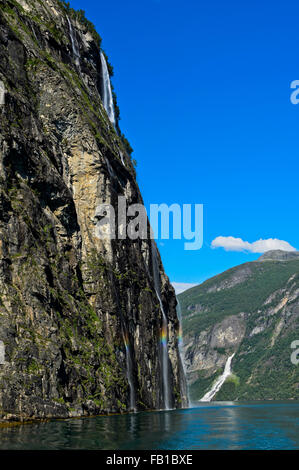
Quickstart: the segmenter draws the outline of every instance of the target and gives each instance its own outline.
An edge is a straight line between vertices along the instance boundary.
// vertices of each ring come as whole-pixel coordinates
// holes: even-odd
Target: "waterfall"
[[[112,179],[117,179],[117,177],[108,159],[105,156],[105,160],[107,167],[108,173],[111,179],[114,180]]]
[[[210,391],[205,394],[203,398],[198,401],[205,402],[210,402],[212,399],[221,388],[225,381],[228,376],[231,375],[231,363],[235,353],[234,353],[227,359],[224,370],[223,374],[219,377],[212,387]]]
[[[171,399],[169,377],[169,367],[168,344],[168,324],[163,305],[161,298],[160,279],[160,274],[158,262],[158,258],[157,249],[155,245],[154,241],[152,241],[152,257],[153,275],[155,291],[158,299],[162,313],[162,325],[160,341],[162,364],[163,389],[164,401],[164,405],[165,409],[170,409]]]
[[[124,332],[124,340],[126,351],[126,365],[127,379],[129,384],[130,392],[130,411],[136,411],[136,405],[135,390],[133,376],[133,369],[131,353],[129,342],[128,334]]]
[[[189,406],[190,406],[190,401],[188,388],[187,381],[186,376],[187,378],[186,371],[185,360],[183,339],[182,324],[182,318],[181,307],[178,297],[177,299],[177,314],[179,322],[179,328],[178,341],[180,357],[182,365],[183,371],[183,377],[180,378],[180,387],[182,396],[186,396],[187,397]]]
[[[116,123],[115,118],[114,105],[111,84],[107,64],[105,57],[102,51],[101,52],[102,76],[102,99],[104,107],[113,126],[115,126]]]
[[[3,82],[1,80],[0,83],[0,105],[4,105],[5,103],[5,86]]]
[[[5,364],[5,346],[3,342],[4,341],[0,341],[0,363],[1,365]]]
[[[124,155],[122,151],[120,151],[120,155],[121,161],[123,165],[124,166],[125,166],[124,157]]]
[[[80,55],[78,43],[74,33],[73,27],[71,22],[68,16],[67,17],[67,18],[69,29],[70,36],[71,40],[73,55],[75,62],[76,66],[79,67],[80,67]]]

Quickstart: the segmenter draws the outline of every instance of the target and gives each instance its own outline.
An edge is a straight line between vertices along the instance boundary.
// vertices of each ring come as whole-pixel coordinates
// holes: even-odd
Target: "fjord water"
[[[283,402],[252,402],[248,403],[218,402],[202,403],[196,408],[181,410],[140,413],[58,421],[52,421],[47,423],[27,425],[0,429],[0,449],[67,449],[148,450],[162,449],[171,450],[189,450],[204,449],[208,450],[229,449],[241,450],[260,449],[268,450],[279,449],[299,449],[299,403]]]

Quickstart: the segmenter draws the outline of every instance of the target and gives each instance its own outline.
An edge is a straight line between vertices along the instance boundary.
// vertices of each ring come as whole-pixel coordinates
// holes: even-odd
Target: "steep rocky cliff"
[[[275,251],[264,254],[258,261],[244,264],[229,270],[179,295],[183,316],[184,345],[188,380],[190,385],[190,393],[193,400],[201,399],[221,374],[229,357],[235,353],[231,366],[233,374],[228,378],[214,399],[219,400],[291,399],[299,399],[299,367],[291,362],[291,343],[299,339],[299,252],[289,253]]]
[[[5,104],[0,107],[0,419],[5,420],[23,420],[37,418],[77,416],[129,410],[133,403],[139,409],[155,409],[164,407],[162,369],[159,339],[162,326],[162,313],[154,287],[151,240],[103,239],[98,236],[99,215],[96,208],[105,202],[117,206],[118,196],[124,196],[128,204],[142,202],[126,141],[111,123],[103,106],[102,95],[103,70],[100,54],[100,39],[90,22],[57,0],[0,0],[0,78],[5,90]],[[186,405],[183,374],[177,342],[178,324],[175,295],[158,256],[161,295],[168,324],[169,381],[171,390],[171,407]]]

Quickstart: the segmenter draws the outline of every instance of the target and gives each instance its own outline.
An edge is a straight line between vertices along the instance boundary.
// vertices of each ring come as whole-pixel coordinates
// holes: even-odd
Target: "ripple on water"
[[[200,403],[198,407],[184,410],[164,411],[79,419],[72,419],[61,421],[55,420],[45,423],[26,425],[0,429],[0,449],[32,449],[36,450],[47,449],[51,450],[60,449],[106,449],[111,450],[138,449],[172,449],[176,450],[215,449],[299,449],[299,443],[298,427],[299,421],[299,403],[289,402],[257,402],[245,403],[223,402]]]

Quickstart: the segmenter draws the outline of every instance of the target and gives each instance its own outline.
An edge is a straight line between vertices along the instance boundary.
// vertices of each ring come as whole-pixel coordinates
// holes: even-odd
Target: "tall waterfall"
[[[181,306],[178,297],[177,300],[177,314],[179,322],[179,327],[178,340],[180,357],[182,365],[183,371],[184,376],[180,379],[180,383],[181,393],[182,395],[187,397],[189,406],[190,406],[190,400],[188,390],[186,375],[185,357],[184,353],[183,344],[182,320]]]
[[[0,80],[0,105],[4,105],[5,103],[5,87],[4,83]]]
[[[78,43],[74,33],[73,27],[71,22],[68,16],[67,17],[67,18],[69,29],[70,36],[71,40],[73,55],[75,62],[76,66],[80,67],[80,55]]]
[[[163,392],[164,398],[164,405],[165,409],[170,409],[171,405],[171,398],[169,378],[169,367],[168,344],[168,325],[166,316],[161,298],[160,277],[160,273],[159,269],[157,249],[154,241],[152,241],[152,255],[153,275],[155,291],[158,299],[162,313],[162,327],[160,337],[160,343],[162,363]]]
[[[127,377],[129,385],[130,391],[130,411],[136,411],[136,397],[134,384],[133,375],[133,369],[131,353],[129,342],[128,334],[124,332],[124,340],[126,351],[126,367]]]
[[[212,387],[210,391],[205,394],[203,398],[198,401],[205,402],[210,402],[212,399],[221,388],[225,381],[228,376],[231,375],[231,363],[235,353],[234,353],[227,359],[224,370],[223,374],[219,377]]]
[[[0,363],[1,365],[5,364],[5,346],[3,342],[3,341],[0,340]]]
[[[113,126],[116,124],[113,98],[111,84],[106,60],[104,55],[102,51],[101,52],[102,75],[102,99],[104,107]]]

